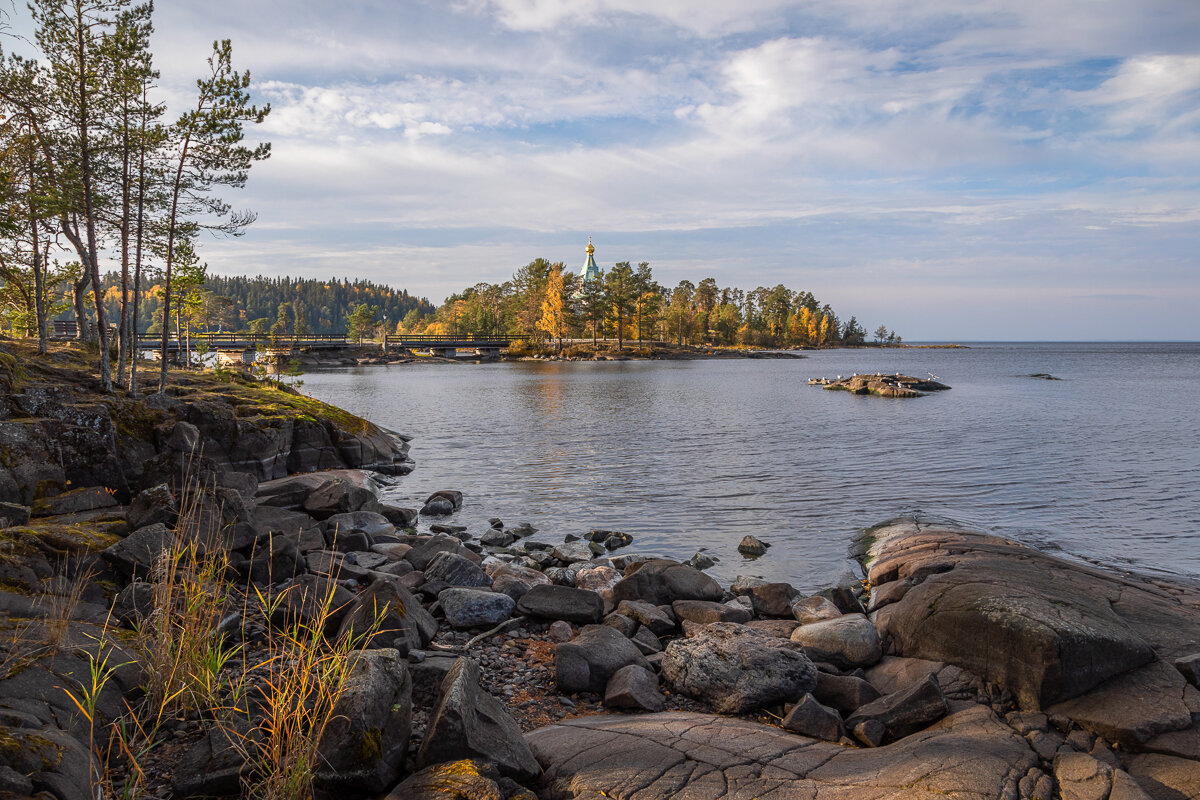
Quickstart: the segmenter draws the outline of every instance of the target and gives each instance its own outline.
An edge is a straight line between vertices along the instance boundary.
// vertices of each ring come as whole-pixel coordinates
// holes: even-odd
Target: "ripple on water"
[[[304,391],[415,437],[411,449],[418,469],[389,490],[389,499],[413,505],[434,489],[456,487],[467,495],[461,519],[481,532],[490,516],[533,522],[545,540],[594,528],[624,529],[635,536],[634,551],[686,558],[703,546],[722,560],[710,572],[726,582],[741,571],[816,589],[847,568],[846,547],[853,531],[914,507],[1075,555],[1186,574],[1200,573],[1200,403],[1200,345],[985,345],[965,350],[820,351],[801,361],[625,362],[590,364],[505,364],[452,367],[363,368],[306,374]],[[916,400],[895,401],[807,387],[809,376],[874,372],[936,373],[954,389]],[[736,544],[747,532],[774,543],[766,557],[750,562],[736,553]],[[1166,379],[1172,391],[1144,393],[1148,381]],[[1036,371],[1070,379],[1054,382],[1019,377]]]

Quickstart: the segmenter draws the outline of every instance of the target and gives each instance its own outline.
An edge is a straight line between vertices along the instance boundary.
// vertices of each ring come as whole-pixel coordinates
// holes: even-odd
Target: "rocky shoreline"
[[[596,348],[575,346],[560,353],[551,352],[533,355],[469,355],[458,357],[418,354],[405,350],[384,354],[377,348],[367,348],[359,352],[335,356],[311,354],[304,354],[295,359],[295,365],[301,369],[332,368],[350,366],[395,366],[417,364],[452,364],[518,362],[640,361],[662,360],[797,359],[806,358],[802,353],[792,350],[752,350],[740,348],[729,348],[647,345],[630,342],[622,349],[605,345]]]
[[[280,634],[310,626],[344,659],[349,676],[316,743],[316,795],[346,798],[752,798],[1084,798],[1176,800],[1200,795],[1200,585],[1085,566],[950,523],[903,517],[866,530],[853,543],[864,580],[807,596],[787,584],[742,577],[726,588],[692,565],[636,555],[636,540],[613,530],[563,538],[495,519],[485,531],[453,524],[463,497],[452,489],[433,492],[420,510],[387,504],[386,484],[411,469],[404,439],[325,406],[262,407],[275,392],[200,379],[165,400],[100,401],[63,370],[9,375],[1,417],[0,606],[7,614],[0,679],[0,797],[91,798],[97,781],[152,797],[243,796],[258,771],[251,746],[266,737],[267,688],[295,675],[297,659],[271,659]],[[235,656],[214,672],[222,702],[210,708],[172,708],[138,757],[97,744],[152,696],[143,639],[163,613],[162,561],[183,539],[220,564],[221,612],[212,636],[236,645]],[[113,666],[91,705],[74,704],[100,661]],[[435,521],[428,536],[413,532],[420,518]],[[253,397],[260,402],[252,414],[237,401]]]

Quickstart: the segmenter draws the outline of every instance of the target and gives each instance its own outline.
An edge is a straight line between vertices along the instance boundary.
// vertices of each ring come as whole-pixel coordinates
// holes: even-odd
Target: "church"
[[[586,250],[586,260],[581,271],[582,281],[585,284],[599,279],[599,271],[594,258],[594,253],[595,249],[592,243],[591,237],[589,234]]]

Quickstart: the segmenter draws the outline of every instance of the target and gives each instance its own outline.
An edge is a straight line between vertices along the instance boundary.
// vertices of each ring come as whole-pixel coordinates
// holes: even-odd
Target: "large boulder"
[[[604,691],[609,681],[618,670],[632,664],[648,669],[650,665],[636,645],[612,627],[601,625],[586,625],[572,641],[557,644],[554,663],[557,688],[564,693],[586,691],[599,693]]]
[[[37,499],[31,504],[31,517],[39,517],[65,515],[113,507],[118,505],[114,495],[102,486],[93,486],[74,489],[58,494]]]
[[[339,626],[339,635],[352,635],[365,636],[358,646],[362,648],[396,648],[405,653],[422,648],[430,642],[438,629],[437,622],[412,594],[397,581],[380,578],[348,602]]]
[[[101,557],[118,572],[129,578],[146,578],[150,575],[159,559],[174,546],[175,534],[162,523],[157,523],[137,530],[101,552]]]
[[[830,663],[843,668],[865,667],[876,663],[883,656],[875,626],[862,614],[849,614],[835,619],[825,620],[800,626],[792,632],[791,641],[801,644],[811,659]]]
[[[510,618],[516,604],[511,597],[505,594],[481,589],[463,588],[448,588],[439,593],[438,598],[447,623],[454,628],[490,627]]]
[[[604,614],[604,604],[602,598],[594,592],[583,589],[546,584],[535,586],[523,594],[517,604],[519,613],[543,619],[562,620],[578,624],[598,623]]]
[[[439,535],[417,544],[405,554],[404,558],[413,564],[414,568],[418,570],[424,570],[440,553],[447,552],[456,554],[473,561],[479,561],[478,557],[464,546],[462,541],[456,537],[445,535]]]
[[[324,527],[328,540],[332,542],[337,537],[355,533],[364,533],[370,540],[377,536],[394,534],[396,528],[384,515],[370,511],[353,511],[331,515],[324,522]]]
[[[294,510],[301,509],[306,499],[317,490],[342,478],[327,472],[317,472],[289,476],[277,479],[260,482],[255,493],[258,506],[267,505]]]
[[[424,569],[426,583],[442,587],[490,587],[491,580],[484,570],[477,564],[463,556],[450,552],[442,552],[432,559]]]
[[[379,506],[376,494],[368,488],[353,485],[341,479],[335,479],[324,484],[311,493],[302,503],[302,509],[315,518],[325,520],[336,515],[365,510],[374,512]]]
[[[335,636],[355,599],[354,595],[329,577],[308,574],[299,576],[286,585],[278,588],[272,600],[272,624],[282,627],[298,622],[303,625],[321,625],[323,633],[330,637]]]
[[[279,536],[293,542],[300,553],[323,549],[327,544],[319,523],[304,513],[269,505],[258,505],[251,512],[252,524],[256,531],[260,542],[265,538]]]
[[[842,718],[836,710],[822,704],[809,693],[791,708],[780,724],[782,728],[808,737],[835,742],[840,741],[845,735],[845,729]]]
[[[675,621],[663,610],[646,602],[624,600],[617,606],[616,613],[650,629],[657,636],[667,636],[673,634],[676,628]]]
[[[244,780],[253,774],[254,763],[248,756],[244,737],[250,734],[249,725],[235,723],[236,727],[229,729],[221,725],[213,725],[207,728],[203,736],[181,755],[174,760],[171,787],[176,797],[201,797],[235,795],[241,789]]]
[[[787,617],[792,615],[792,604],[801,595],[792,585],[784,582],[772,582],[750,587],[746,594],[750,597],[755,612],[763,616],[776,617]]]
[[[541,769],[523,738],[520,728],[501,703],[481,688],[478,663],[461,657],[444,679],[439,699],[430,716],[425,737],[416,758],[419,768],[438,763],[463,759],[479,759],[495,765],[503,774],[521,781],[533,781],[541,775]]]
[[[678,618],[700,624],[709,624],[713,622],[722,622],[745,623],[751,621],[752,615],[746,607],[709,601],[691,600],[677,600],[672,604],[672,608]]]
[[[1114,677],[1082,696],[1051,706],[1047,712],[1068,717],[1085,729],[1130,749],[1137,748],[1159,734],[1183,730],[1192,726],[1193,711],[1200,713],[1200,693],[1187,684],[1183,676],[1168,663],[1157,661],[1138,669]]]
[[[377,649],[353,654],[346,681],[318,745],[316,779],[323,788],[343,792],[379,793],[391,786],[401,777],[411,729],[411,679],[400,653],[393,649]]]
[[[708,625],[689,638],[672,641],[666,647],[661,666],[663,677],[670,689],[709,703],[717,712],[735,714],[786,701],[794,701],[816,687],[816,669],[800,645],[733,623],[718,622]]]
[[[656,559],[641,563],[633,574],[627,576],[613,587],[613,599],[618,603],[623,600],[640,600],[655,605],[668,605],[677,600],[721,600],[724,592],[713,578],[694,568],[666,559]]]
[[[134,530],[161,522],[168,526],[174,525],[178,514],[178,506],[174,494],[165,482],[146,489],[136,495],[126,509],[125,516],[130,528]]]
[[[844,715],[849,715],[862,706],[879,698],[881,694],[871,683],[854,675],[838,675],[827,672],[818,672],[817,687],[811,692],[817,701],[835,709]]]
[[[658,712],[663,710],[665,703],[657,678],[653,672],[640,666],[632,664],[618,670],[609,681],[605,689],[604,704],[607,708],[636,710]]]
[[[497,561],[493,561],[484,567],[492,581],[492,589],[506,594],[518,601],[535,586],[551,584],[549,580],[543,573],[538,570],[514,564]]]
[[[1169,651],[1200,645],[1200,597],[1194,588],[1172,599],[1150,586],[1044,554],[1014,542],[945,525],[929,525],[907,518],[869,531],[860,543],[873,586],[907,579],[912,585],[900,599],[876,611],[876,625],[899,655],[949,662],[1011,691],[1024,710],[1034,710],[1084,693],[1108,679],[1155,659],[1148,636]]]

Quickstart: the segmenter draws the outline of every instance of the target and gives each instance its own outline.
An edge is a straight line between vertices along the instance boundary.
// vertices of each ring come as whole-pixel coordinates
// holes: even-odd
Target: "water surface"
[[[704,547],[721,560],[710,572],[724,582],[745,573],[819,589],[847,570],[846,547],[853,531],[906,511],[921,510],[1087,559],[1189,575],[1200,573],[1200,344],[1033,344],[980,344],[967,349],[836,350],[811,352],[802,360],[402,365],[305,374],[303,391],[414,437],[411,450],[417,469],[388,490],[390,500],[415,507],[434,489],[459,488],[467,499],[457,519],[482,534],[489,517],[532,522],[545,542],[597,528],[621,529],[636,537],[629,551],[686,558]],[[877,371],[939,376],[952,390],[910,400],[858,396],[807,386],[808,378]],[[748,532],[774,545],[763,558],[751,562],[738,555],[735,545]],[[1031,373],[1049,373],[1062,380],[1032,379]]]

